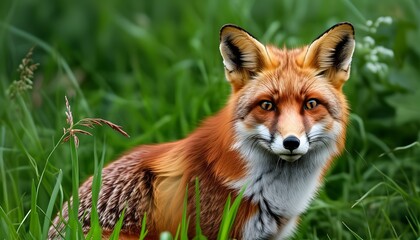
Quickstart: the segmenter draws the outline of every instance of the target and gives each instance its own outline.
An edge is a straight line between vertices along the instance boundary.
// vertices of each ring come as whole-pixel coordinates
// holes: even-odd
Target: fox
[[[195,179],[199,181],[201,210],[199,214],[202,233],[209,239],[216,239],[225,203],[229,196],[236,199],[243,188],[243,196],[229,236],[234,239],[286,239],[293,236],[300,221],[300,216],[306,209],[319,190],[332,163],[345,149],[346,131],[350,110],[342,87],[350,76],[351,63],[355,45],[355,33],[353,25],[348,22],[341,22],[331,27],[306,46],[291,49],[262,43],[244,29],[234,24],[224,25],[220,31],[220,51],[226,80],[230,83],[231,91],[225,106],[214,115],[204,120],[198,128],[184,139],[166,143],[142,145],[130,150],[102,169],[102,182],[97,207],[103,238],[108,239],[121,215],[125,211],[119,239],[138,239],[142,226],[142,217],[147,214],[147,239],[158,239],[161,232],[167,231],[175,235],[183,213],[183,202],[187,201],[187,214],[192,219],[196,218]],[[89,231],[92,206],[92,176],[78,188],[79,202],[78,217],[85,234]],[[70,199],[52,222],[49,232],[49,240],[64,237]],[[191,239],[195,234],[195,221],[191,221],[188,234]]]

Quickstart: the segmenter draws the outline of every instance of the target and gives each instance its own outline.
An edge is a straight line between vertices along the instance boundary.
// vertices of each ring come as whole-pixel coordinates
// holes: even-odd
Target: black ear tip
[[[229,30],[233,30],[232,29],[236,30],[245,31],[242,28],[234,24],[226,24],[222,26],[219,33],[220,35],[220,40],[222,40],[222,36],[223,38],[225,32]]]
[[[354,28],[352,23],[347,21],[342,21],[344,22],[340,22],[334,25],[333,28],[335,26],[346,25],[352,27],[350,28]]]
[[[234,24],[229,24],[231,23],[227,24],[226,24],[221,27],[220,32],[221,32],[226,28],[234,28],[239,30],[243,30],[242,28]]]
[[[352,23],[348,22],[344,21],[346,22],[341,22],[336,24],[329,29],[331,30],[337,27],[344,27],[348,28],[348,29],[352,34],[353,37],[355,35],[355,31],[354,27]]]
[[[244,29],[238,26],[239,25],[231,24],[226,24],[222,26],[220,30],[220,41],[222,41],[222,38],[225,37],[227,31],[234,32],[234,31],[241,32],[245,33],[255,39],[256,39],[253,35]]]

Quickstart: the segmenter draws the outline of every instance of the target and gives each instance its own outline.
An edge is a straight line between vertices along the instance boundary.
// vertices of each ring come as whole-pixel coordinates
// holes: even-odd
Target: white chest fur
[[[231,183],[232,187],[239,189],[246,184],[246,188],[244,196],[259,206],[259,211],[248,222],[244,228],[244,239],[274,238],[282,239],[293,233],[296,217],[304,211],[315,194],[319,184],[318,180],[323,167],[333,151],[325,147],[317,148],[309,152],[300,159],[294,162],[287,162],[276,157],[257,147],[247,146],[247,143],[243,142],[238,149],[246,160],[248,164],[248,173],[245,178],[237,182]],[[280,221],[284,226],[279,230]]]

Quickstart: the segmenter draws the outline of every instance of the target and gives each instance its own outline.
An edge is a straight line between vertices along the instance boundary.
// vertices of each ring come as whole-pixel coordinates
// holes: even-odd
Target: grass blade
[[[86,237],[86,239],[100,239],[102,235],[102,230],[99,221],[99,215],[97,209],[97,204],[101,187],[102,179],[102,171],[104,163],[105,157],[106,147],[105,149],[105,144],[103,145],[101,158],[99,161],[98,158],[96,148],[96,142],[95,140],[94,147],[94,156],[95,166],[93,179],[92,186],[92,199],[91,222],[91,227]]]
[[[147,228],[146,230],[147,214],[145,213],[143,217],[142,222],[141,230],[139,240],[144,240],[148,232]]]
[[[181,220],[180,239],[182,240],[188,240],[188,236],[189,220],[189,216],[187,216],[187,212],[188,196],[188,186],[187,184],[185,196],[184,198],[183,209],[182,220]]]
[[[14,227],[14,225],[10,220],[8,215],[0,205],[0,216],[2,220],[1,225],[4,229],[5,230],[2,237],[7,237],[11,239],[19,239],[17,232],[17,231]]]
[[[244,186],[241,190],[239,194],[235,199],[231,206],[230,204],[231,200],[230,194],[224,208],[223,215],[223,216],[220,227],[218,237],[217,239],[221,240],[222,239],[228,239],[234,222],[236,218],[236,215],[240,205],[246,186]]]
[[[114,227],[114,229],[109,239],[112,240],[118,240],[119,238],[119,236],[122,226],[125,215],[126,208],[125,206],[118,221]]]
[[[31,203],[30,224],[29,229],[31,235],[36,238],[37,236],[41,236],[41,228],[39,220],[39,216],[37,210],[37,194],[34,181],[32,181],[31,202]]]
[[[361,197],[350,207],[353,208],[359,204],[368,196],[375,190],[379,187],[385,184],[384,182],[381,182],[379,183],[374,186]]]
[[[343,222],[342,223],[351,233],[355,238],[359,240],[363,240],[363,238],[362,238],[355,232]]]
[[[69,206],[69,225],[70,229],[68,230],[73,239],[82,239],[83,234],[81,225],[78,218],[79,200],[78,192],[79,186],[79,174],[78,157],[76,145],[74,138],[71,138],[70,141],[71,152],[72,172],[72,202]]]
[[[395,229],[395,228],[392,223],[390,219],[388,214],[386,213],[384,209],[381,209],[382,215],[383,213],[384,218],[390,227],[394,236],[395,239],[399,239],[399,237]]]
[[[63,175],[63,172],[60,170],[57,177],[56,183],[51,194],[50,200],[45,215],[42,234],[42,239],[47,239],[47,236],[49,228],[51,221],[52,212],[54,207],[54,204],[60,189]]]
[[[223,239],[224,225],[225,227],[228,216],[231,203],[231,196],[230,193],[225,204],[224,209],[222,215],[222,219],[221,224],[219,229],[218,238],[216,239],[220,240]]]
[[[4,207],[6,210],[6,212],[9,208],[8,199],[8,193],[7,188],[8,190],[8,185],[6,179],[5,163],[4,162],[3,152],[5,148],[5,139],[6,131],[4,125],[1,129],[0,144],[0,179],[2,183],[2,193]]]
[[[178,239],[180,235],[180,233],[181,229],[180,231],[181,225],[178,225],[177,230],[175,235],[174,240],[178,240]]]

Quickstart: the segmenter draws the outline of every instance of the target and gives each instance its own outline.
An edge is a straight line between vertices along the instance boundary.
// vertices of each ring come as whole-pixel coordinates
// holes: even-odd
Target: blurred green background
[[[93,173],[93,154],[105,146],[106,161],[111,161],[134,145],[161,142],[182,138],[195,129],[203,118],[212,114],[223,106],[231,89],[224,79],[223,66],[218,47],[219,30],[223,24],[232,23],[242,26],[264,43],[272,43],[279,46],[298,47],[309,43],[325,30],[337,22],[348,21],[355,24],[357,47],[353,60],[351,77],[344,89],[349,100],[352,112],[346,149],[329,174],[323,189],[302,219],[296,239],[414,239],[420,237],[420,61],[420,4],[418,0],[385,1],[343,0],[313,1],[309,0],[265,1],[248,0],[214,1],[185,0],[123,1],[110,0],[94,1],[68,1],[2,0],[0,6],[0,236],[18,236],[24,238],[36,238],[30,229],[31,184],[39,185],[37,203],[38,214],[42,220],[59,170],[63,170],[62,198],[67,199],[71,190],[71,164],[68,144],[60,144],[54,152],[54,146],[63,134],[62,129],[66,127],[64,95],[69,98],[75,121],[87,117],[99,117],[121,125],[132,136],[129,140],[105,128],[96,128],[93,132],[96,137],[81,136],[78,150],[81,181]],[[13,81],[20,77],[16,70],[29,49],[34,46],[33,60],[40,65],[34,74],[32,89],[19,94],[20,98],[10,98],[8,92]]]

